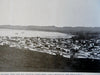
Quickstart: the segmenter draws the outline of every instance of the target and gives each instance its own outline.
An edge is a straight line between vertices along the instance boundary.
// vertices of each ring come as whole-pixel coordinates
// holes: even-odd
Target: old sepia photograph
[[[100,73],[100,0],[0,0],[0,72],[84,72],[93,72]]]

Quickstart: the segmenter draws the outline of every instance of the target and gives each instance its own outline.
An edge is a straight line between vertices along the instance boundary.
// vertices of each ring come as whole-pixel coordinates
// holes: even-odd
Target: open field
[[[12,72],[13,71],[23,71],[30,72],[39,71],[54,72],[52,71],[57,72],[62,71],[62,72],[66,71],[67,72],[74,72],[72,71],[79,72],[99,72],[100,70],[100,64],[97,63],[100,63],[100,60],[83,59],[73,59],[73,60],[59,56],[49,55],[49,54],[37,52],[28,50],[20,50],[15,48],[11,48],[2,46],[0,46],[0,71],[8,71]]]

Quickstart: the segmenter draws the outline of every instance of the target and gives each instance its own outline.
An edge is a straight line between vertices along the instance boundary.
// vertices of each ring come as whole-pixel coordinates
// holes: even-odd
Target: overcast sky
[[[0,0],[0,24],[3,25],[9,25],[7,24],[14,25],[45,25],[43,26],[47,25],[52,26],[50,25],[63,26],[100,26],[100,0]]]

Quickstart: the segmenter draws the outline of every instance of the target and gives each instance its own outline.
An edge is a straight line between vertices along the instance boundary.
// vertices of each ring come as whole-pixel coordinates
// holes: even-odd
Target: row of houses
[[[36,51],[50,54],[55,55],[60,55],[64,57],[71,58],[85,58],[96,59],[100,59],[100,39],[96,39],[84,40],[77,40],[62,38],[48,38],[32,37],[14,37],[2,36],[4,37],[0,37],[0,45],[6,46],[13,47],[24,50],[26,50],[24,49],[29,50]]]

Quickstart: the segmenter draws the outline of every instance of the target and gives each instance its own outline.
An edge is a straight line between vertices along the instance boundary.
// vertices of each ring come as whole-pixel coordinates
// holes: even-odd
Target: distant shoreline
[[[63,27],[49,26],[30,26],[32,25],[28,26],[18,26],[4,25],[0,25],[0,29],[10,29],[23,30],[30,30],[39,31],[43,31],[56,32],[66,33],[70,33],[83,32],[88,32],[93,33],[97,32],[100,33],[100,27]]]

